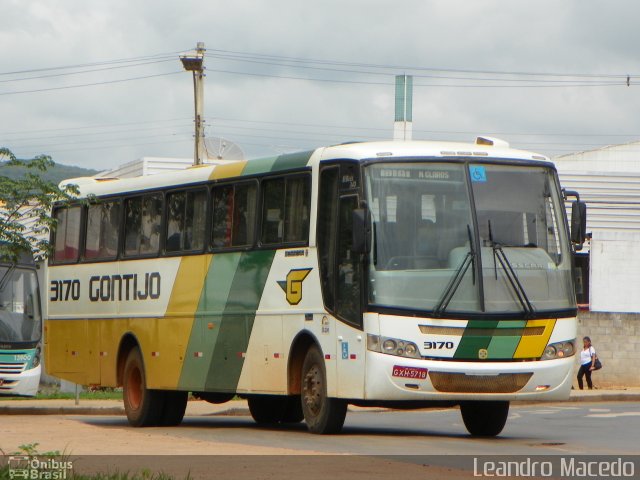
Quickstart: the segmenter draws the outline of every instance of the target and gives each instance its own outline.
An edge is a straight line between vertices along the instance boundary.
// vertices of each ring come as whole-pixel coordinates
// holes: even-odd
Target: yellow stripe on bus
[[[554,319],[543,320],[528,320],[524,330],[534,327],[543,327],[544,329],[539,335],[527,335],[522,337],[514,354],[513,358],[540,358],[542,355],[555,326],[556,320]]]
[[[153,336],[154,340],[147,345],[153,345],[153,349],[145,348],[143,352],[147,374],[147,382],[150,388],[176,388],[178,383],[195,318],[195,314],[201,297],[204,281],[213,255],[195,255],[182,258],[173,287],[165,317],[159,320],[163,326],[154,332],[144,332]],[[141,343],[147,343],[142,338]],[[152,350],[157,354],[152,356]]]
[[[246,165],[248,161],[239,161],[226,164],[218,165],[213,170],[208,180],[213,180],[240,176]]]

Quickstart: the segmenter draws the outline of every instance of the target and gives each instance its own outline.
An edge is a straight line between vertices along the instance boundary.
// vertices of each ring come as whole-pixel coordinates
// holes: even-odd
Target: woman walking
[[[577,377],[579,389],[583,391],[583,376],[586,377],[586,382],[590,391],[593,387],[591,377],[591,373],[595,368],[596,353],[594,348],[591,344],[591,340],[587,335],[583,339],[583,349],[580,353],[580,361],[581,365],[579,369]]]

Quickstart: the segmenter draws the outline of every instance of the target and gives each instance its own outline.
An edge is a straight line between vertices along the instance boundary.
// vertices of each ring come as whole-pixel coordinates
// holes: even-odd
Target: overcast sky
[[[297,0],[180,0],[0,0],[0,142],[22,158],[49,153],[57,163],[105,170],[144,156],[193,157],[193,86],[191,74],[183,70],[178,57],[201,41],[207,46],[204,117],[207,137],[224,137],[240,145],[249,159],[347,141],[391,138],[394,112],[394,74],[414,74],[413,139],[473,141],[476,134],[489,134],[508,140],[512,145],[552,156],[640,139],[640,3],[636,0],[401,0],[321,0],[313,3]]]

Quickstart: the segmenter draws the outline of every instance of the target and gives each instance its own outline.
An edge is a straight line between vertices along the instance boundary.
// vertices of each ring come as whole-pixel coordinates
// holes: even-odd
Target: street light
[[[204,65],[203,67],[205,49],[204,42],[198,42],[195,52],[180,57],[184,70],[193,72],[195,115],[195,135],[194,158],[194,165],[198,165],[202,164],[205,150],[204,141],[204,125],[202,112],[203,98]]]

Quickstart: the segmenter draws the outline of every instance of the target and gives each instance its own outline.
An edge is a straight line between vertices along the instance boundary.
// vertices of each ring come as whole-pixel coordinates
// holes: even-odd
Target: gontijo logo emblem
[[[286,299],[290,305],[298,305],[302,299],[302,284],[304,280],[308,275],[312,269],[310,268],[306,268],[304,269],[293,269],[289,271],[285,281],[277,281],[278,284],[286,294]]]

